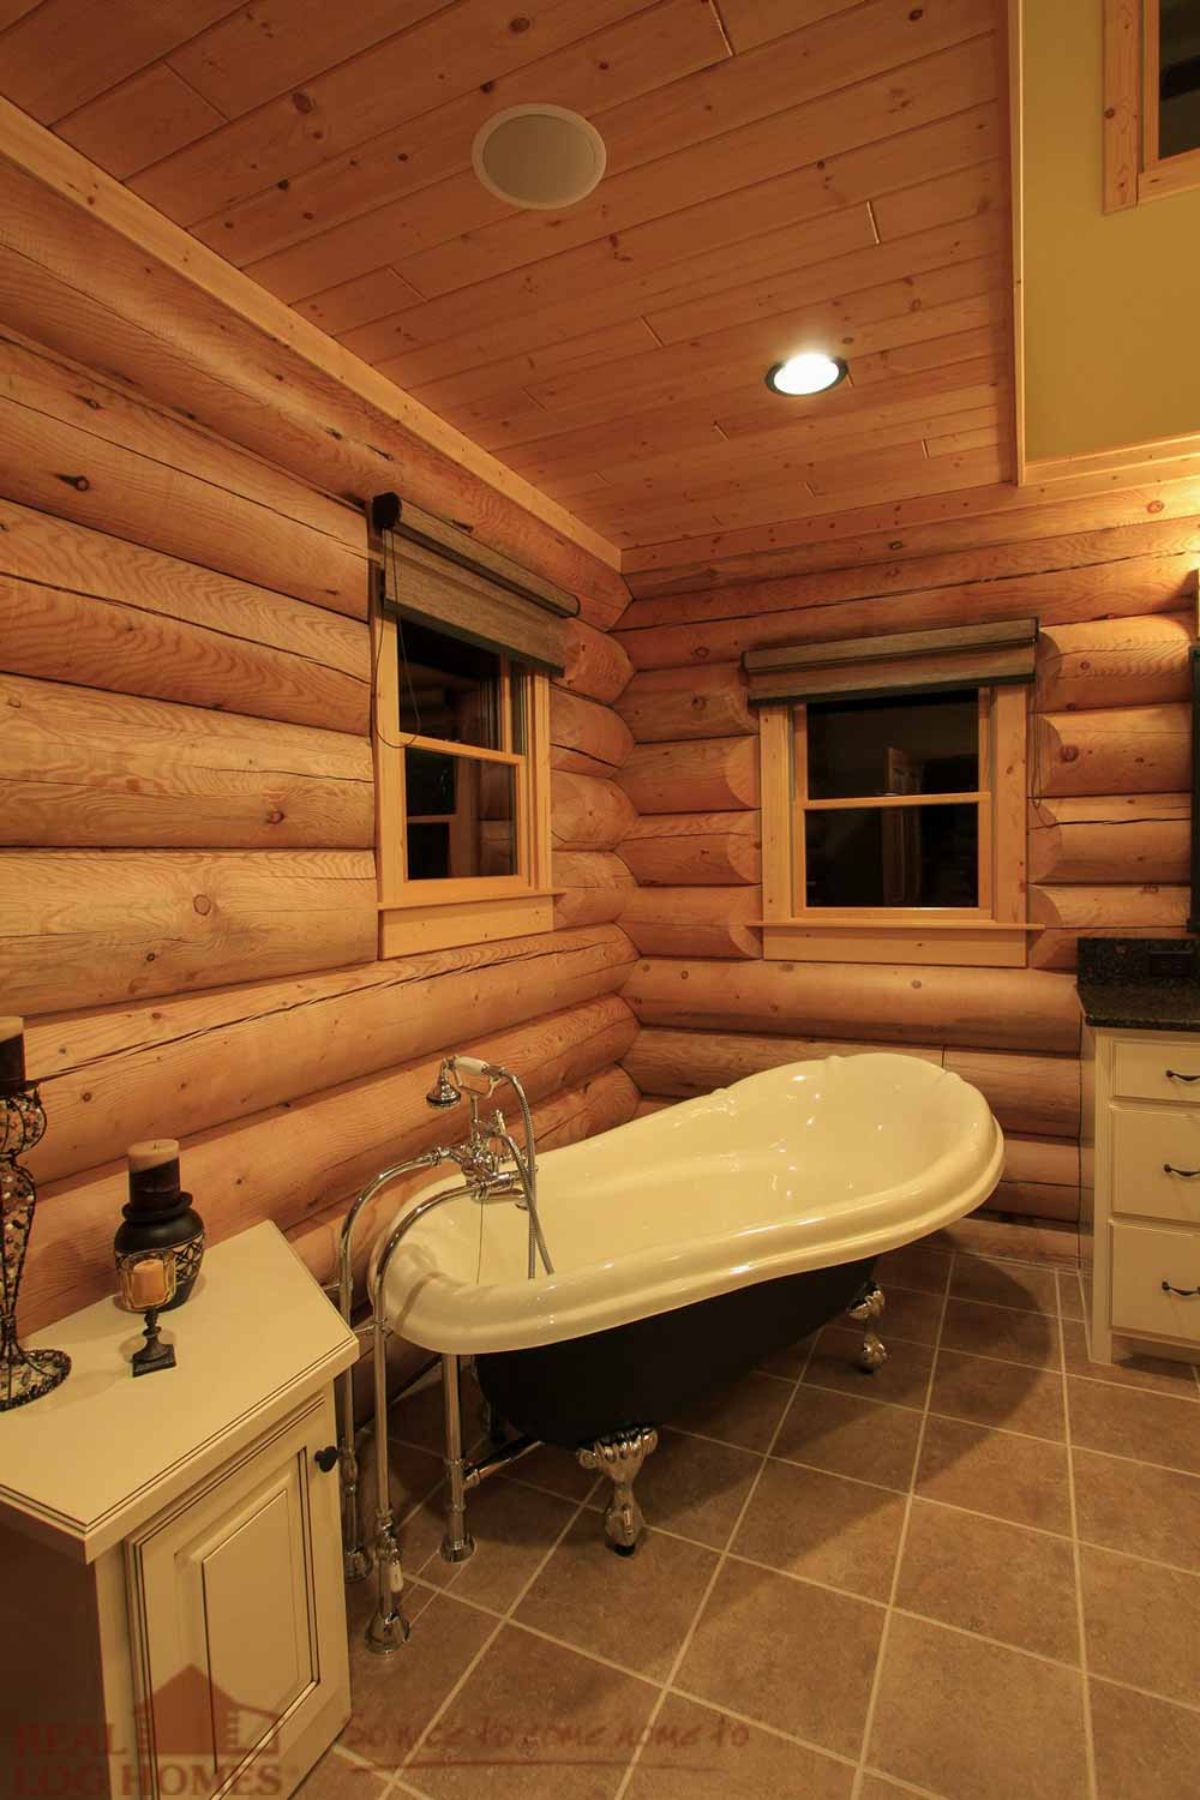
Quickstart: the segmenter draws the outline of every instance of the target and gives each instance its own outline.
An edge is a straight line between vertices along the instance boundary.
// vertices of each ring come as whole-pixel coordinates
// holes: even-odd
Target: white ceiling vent
[[[562,209],[580,201],[598,185],[606,166],[606,149],[600,134],[590,122],[573,111],[550,104],[526,104],[502,111],[486,122],[474,138],[472,164],[483,185],[493,194],[515,206],[541,210]]]

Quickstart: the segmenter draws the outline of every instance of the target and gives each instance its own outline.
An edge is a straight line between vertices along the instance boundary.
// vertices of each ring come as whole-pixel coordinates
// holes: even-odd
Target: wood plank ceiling
[[[630,568],[688,558],[688,543],[773,541],[786,522],[1002,482],[1012,478],[1007,162],[1004,138],[1002,0],[352,0],[255,0],[235,8],[217,0],[0,0],[0,92],[627,551]],[[573,107],[593,119],[608,145],[608,174],[589,199],[561,213],[517,211],[487,193],[469,168],[473,135],[496,110],[531,99]],[[763,385],[767,365],[814,343],[849,358],[851,381],[824,397],[786,400]]]

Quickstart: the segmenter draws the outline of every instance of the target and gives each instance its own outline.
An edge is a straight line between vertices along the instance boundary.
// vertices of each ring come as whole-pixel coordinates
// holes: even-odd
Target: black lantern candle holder
[[[18,1159],[40,1142],[47,1124],[36,1084],[26,1079],[22,1019],[0,1018],[0,1413],[31,1402],[58,1387],[70,1371],[70,1359],[64,1352],[52,1349],[25,1350],[19,1343],[16,1326],[16,1309],[36,1207],[36,1183]]]

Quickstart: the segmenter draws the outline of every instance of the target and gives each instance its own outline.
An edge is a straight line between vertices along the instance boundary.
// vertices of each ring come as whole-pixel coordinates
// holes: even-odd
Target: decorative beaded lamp
[[[35,1400],[59,1386],[71,1369],[68,1355],[53,1349],[23,1350],[16,1335],[16,1307],[36,1208],[36,1188],[31,1176],[17,1159],[36,1145],[45,1132],[46,1120],[36,1084],[26,1079],[22,1018],[0,1017],[0,1280],[0,1413]]]

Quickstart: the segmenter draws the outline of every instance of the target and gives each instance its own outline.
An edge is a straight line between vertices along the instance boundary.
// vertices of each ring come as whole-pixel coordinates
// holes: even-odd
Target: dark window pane
[[[808,794],[813,799],[856,797],[877,794],[972,792],[979,788],[977,690],[973,690],[905,699],[812,702],[807,708]]]
[[[1159,154],[1165,158],[1200,148],[1200,13],[1195,0],[1161,0],[1160,13]]]
[[[917,807],[832,809],[806,813],[806,903],[808,907],[972,907],[978,904],[978,808],[971,803]]]
[[[501,748],[499,729],[500,656],[421,625],[399,619],[397,629],[399,728],[402,733],[491,748]]]
[[[516,781],[513,766],[408,748],[406,754],[408,879],[421,880],[508,875],[517,873],[515,822]]]

